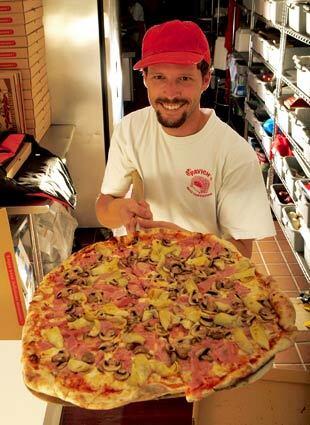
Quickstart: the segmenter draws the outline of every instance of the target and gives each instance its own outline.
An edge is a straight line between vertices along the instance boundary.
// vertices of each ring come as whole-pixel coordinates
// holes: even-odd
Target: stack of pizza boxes
[[[28,134],[32,134],[39,142],[49,127],[51,122],[50,99],[48,85],[45,57],[45,47],[43,21],[43,7],[42,0],[16,0],[10,1],[4,0],[0,0],[0,71],[18,71],[21,75],[21,83],[23,104],[25,123],[25,130]]]

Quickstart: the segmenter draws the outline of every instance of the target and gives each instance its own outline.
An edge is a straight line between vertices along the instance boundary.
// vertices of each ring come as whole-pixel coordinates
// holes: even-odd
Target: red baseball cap
[[[132,69],[142,69],[150,65],[161,63],[184,64],[195,64],[200,62],[204,59],[209,65],[211,60],[209,45],[206,36],[198,25],[191,21],[172,20],[152,27],[145,33],[142,44],[142,59],[137,62]]]

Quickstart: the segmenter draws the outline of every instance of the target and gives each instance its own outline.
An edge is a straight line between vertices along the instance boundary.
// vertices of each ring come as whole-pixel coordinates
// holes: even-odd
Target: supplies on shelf
[[[293,29],[294,31],[302,33],[305,33],[306,29],[306,13],[303,7],[303,4],[295,1],[288,1],[287,3],[289,8],[288,15],[288,23],[289,27]]]
[[[298,213],[296,213],[296,208],[293,204],[293,206],[287,206],[283,207],[282,214],[282,221],[285,227],[286,233],[292,245],[293,249],[297,252],[304,252],[304,240],[300,232],[300,226],[301,228],[300,219]]]
[[[301,56],[294,54],[293,59],[294,63],[297,70],[297,87],[301,90],[308,96],[310,96],[310,55],[305,56],[301,55]],[[308,48],[308,53],[310,53],[310,48]]]
[[[295,185],[296,203],[296,208],[303,218],[304,222],[307,227],[310,227],[310,179],[301,179],[297,180]],[[309,190],[308,188],[309,185]]]
[[[310,5],[308,4],[304,4],[303,7],[304,10],[306,15],[306,26],[305,30],[308,35],[310,35]]]
[[[282,214],[283,214],[282,210],[285,206],[289,205],[293,205],[293,201],[291,197],[283,184],[273,184],[270,188],[270,193],[271,203],[273,207],[274,212],[279,221],[282,221]]]
[[[306,177],[300,165],[297,160],[294,156],[283,157],[283,177],[287,186],[290,195],[295,201],[297,198],[295,192],[295,184],[298,179],[302,179]]]

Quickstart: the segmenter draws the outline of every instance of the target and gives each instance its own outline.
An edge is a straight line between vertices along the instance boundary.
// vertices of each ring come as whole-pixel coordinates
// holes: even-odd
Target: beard
[[[156,110],[157,119],[160,124],[164,127],[169,128],[178,128],[182,126],[185,122],[187,118],[187,113],[183,112],[181,116],[177,119],[165,118],[160,111]],[[156,103],[164,103],[174,105],[172,104],[177,104],[181,103],[184,104],[189,103],[184,99],[178,99],[168,100],[160,98],[156,100]]]

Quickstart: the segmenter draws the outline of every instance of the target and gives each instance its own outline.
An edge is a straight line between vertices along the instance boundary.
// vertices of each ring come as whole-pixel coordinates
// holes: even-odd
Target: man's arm
[[[127,198],[116,198],[110,195],[106,195],[100,194],[96,201],[96,213],[98,221],[104,226],[108,228],[116,228],[124,225],[128,233],[130,233],[134,231],[136,227],[138,218],[151,219],[152,215],[149,205],[144,201],[137,202],[136,200]]]
[[[235,247],[239,250],[242,255],[248,258],[251,258],[252,254],[253,243],[253,239],[244,239],[236,240],[232,238],[231,238],[227,240],[236,246]]]

